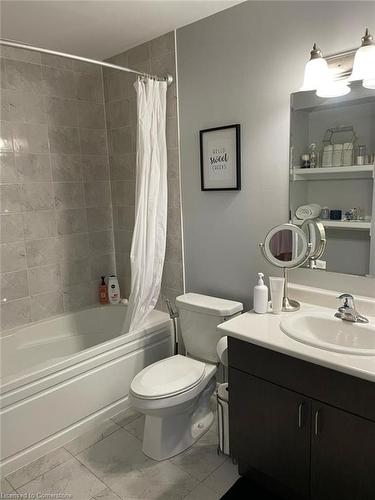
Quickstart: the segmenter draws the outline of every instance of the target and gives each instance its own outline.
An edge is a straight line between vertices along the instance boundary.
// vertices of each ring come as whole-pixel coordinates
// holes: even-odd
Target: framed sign
[[[200,152],[201,174],[201,191],[224,190],[241,190],[241,174],[240,129],[240,124],[232,125],[208,129],[200,131]]]

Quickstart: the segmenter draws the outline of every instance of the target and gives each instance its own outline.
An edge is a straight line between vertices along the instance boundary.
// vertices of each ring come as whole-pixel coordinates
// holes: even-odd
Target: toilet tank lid
[[[243,304],[239,302],[229,300],[210,296],[196,293],[187,293],[177,297],[176,300],[177,307],[180,309],[190,310],[210,315],[222,317],[233,315],[243,310]]]

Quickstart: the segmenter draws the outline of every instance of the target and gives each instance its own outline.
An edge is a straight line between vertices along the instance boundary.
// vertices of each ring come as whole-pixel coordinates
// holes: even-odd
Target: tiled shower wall
[[[112,191],[113,214],[117,271],[123,293],[128,296],[130,289],[130,263],[129,258],[131,239],[134,223],[136,122],[136,94],[133,86],[135,79],[134,75],[104,68],[104,88],[106,108],[108,141],[110,154],[109,160]],[[130,67],[143,72],[161,75],[168,73],[173,74],[174,82],[167,90],[167,138],[168,160],[168,223],[167,246],[162,285],[162,293],[173,301],[176,296],[183,292],[182,243],[180,212],[179,164],[178,141],[176,67],[174,32],[170,32],[160,37],[115,56],[110,59],[112,63]],[[159,299],[158,307],[164,309],[163,301]]]
[[[115,272],[111,201],[102,77],[101,68],[66,59],[18,49],[3,48],[1,54],[1,298],[1,327],[6,329],[91,304],[96,302],[99,276]]]
[[[130,271],[129,254],[134,218],[136,111],[136,97],[133,87],[134,77],[119,71],[104,71],[104,104],[102,71],[99,67],[19,49],[1,48],[1,228],[1,328],[7,329],[95,303],[100,276],[118,272],[123,296],[128,296],[130,289]],[[169,199],[167,252],[161,293],[173,299],[183,290],[176,87],[175,83],[168,89],[167,130]],[[156,74],[171,73],[175,77],[174,33],[171,33],[112,58],[114,62]]]

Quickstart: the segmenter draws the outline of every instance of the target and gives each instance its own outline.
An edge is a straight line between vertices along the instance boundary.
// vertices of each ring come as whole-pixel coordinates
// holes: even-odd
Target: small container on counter
[[[330,210],[330,220],[333,220],[338,221],[342,220],[342,211],[339,209],[333,209],[335,210]]]
[[[323,207],[320,214],[320,218],[323,220],[329,220],[330,218],[330,209],[327,207]]]
[[[333,154],[333,145],[331,144],[324,146],[322,158],[322,167],[330,167],[332,166]]]
[[[310,168],[310,155],[308,154],[303,154],[301,157],[301,168]]]

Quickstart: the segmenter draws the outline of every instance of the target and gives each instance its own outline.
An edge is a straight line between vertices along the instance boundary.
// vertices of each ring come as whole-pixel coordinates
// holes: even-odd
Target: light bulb
[[[375,80],[375,46],[372,35],[369,32],[367,28],[365,34],[362,38],[362,45],[356,52],[353,65],[352,73],[350,77],[350,81],[363,80]]]
[[[336,82],[332,80],[322,85],[317,88],[316,95],[323,98],[329,98],[343,96],[348,94],[351,90],[347,83],[343,82]]]
[[[322,53],[315,43],[311,52],[311,56],[310,60],[306,63],[304,77],[303,85],[301,91],[315,90],[318,86],[323,84],[329,81],[329,71],[327,63],[325,59],[323,58]]]
[[[374,89],[375,91],[375,78],[371,80],[363,80],[362,84],[363,86],[364,87],[370,89]]]

